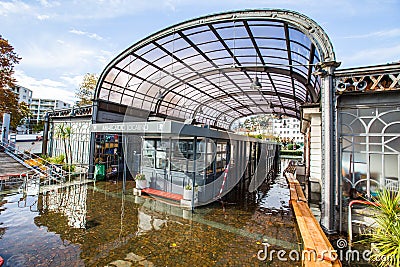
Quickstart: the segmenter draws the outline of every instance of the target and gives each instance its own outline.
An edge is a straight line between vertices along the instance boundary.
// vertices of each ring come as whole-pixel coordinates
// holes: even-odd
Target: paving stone
[[[132,265],[132,263],[128,261],[120,260],[116,260],[118,261],[115,261],[108,264],[113,265],[117,267],[131,267]]]
[[[135,262],[141,261],[145,260],[145,258],[141,256],[135,254],[131,252],[130,254],[129,252],[126,256],[125,260],[129,260]]]
[[[146,260],[139,262],[139,264],[144,266],[147,267],[152,267],[155,265],[151,262]]]

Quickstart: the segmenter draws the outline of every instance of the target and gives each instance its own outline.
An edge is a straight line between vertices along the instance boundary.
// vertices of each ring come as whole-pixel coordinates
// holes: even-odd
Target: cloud
[[[352,55],[347,56],[343,56],[346,66],[356,66],[365,65],[365,62],[369,62],[369,65],[391,63],[400,60],[400,45],[397,45],[389,47],[384,47],[369,49],[360,50]]]
[[[379,38],[388,37],[399,37],[400,35],[400,28],[393,28],[395,29],[391,29],[382,31],[377,31],[365,34],[357,35],[353,35],[344,37],[342,38],[349,39],[359,39],[364,38],[381,37]]]
[[[78,88],[81,83],[82,83],[84,76],[85,75],[79,75],[71,76],[63,75],[61,78],[61,79],[69,84],[72,84],[74,88]]]
[[[0,2],[0,16],[7,16],[11,14],[24,14],[28,13],[28,15],[31,11],[31,7],[27,4],[21,1],[12,1],[8,2]]]
[[[50,18],[50,16],[46,15],[39,15],[38,14],[37,19],[42,20],[46,20]]]
[[[60,2],[56,1],[52,1],[50,2],[46,0],[39,0],[40,4],[44,7],[49,8],[56,7],[61,5]]]
[[[114,54],[89,43],[81,43],[71,38],[68,40],[59,39],[53,40],[47,40],[47,37],[43,37],[40,42],[26,42],[24,49],[20,53],[22,59],[20,63],[20,66],[27,68],[39,70],[45,70],[49,74],[55,71],[62,72],[73,70],[76,74],[90,72],[99,72],[111,59]]]
[[[69,32],[77,35],[81,35],[86,36],[90,38],[98,40],[102,40],[103,38],[97,34],[95,33],[91,33],[87,32],[74,29],[70,30]]]
[[[49,79],[38,79],[31,77],[27,75],[22,71],[16,69],[14,77],[17,79],[17,84],[25,87],[33,91],[33,98],[55,99],[70,103],[74,103],[75,99],[75,95],[74,91],[75,87],[73,87],[69,84]]]

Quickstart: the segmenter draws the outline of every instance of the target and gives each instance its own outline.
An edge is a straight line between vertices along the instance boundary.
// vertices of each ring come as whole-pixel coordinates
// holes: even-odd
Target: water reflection
[[[217,202],[203,208],[197,209],[194,214],[189,211],[149,198],[136,198],[132,195],[133,181],[127,181],[126,195],[122,195],[122,182],[99,182],[95,184],[77,184],[56,188],[43,188],[40,195],[32,196],[26,195],[26,205],[17,205],[24,194],[11,194],[2,197],[0,207],[0,244],[2,256],[9,266],[124,266],[135,266],[140,265],[155,266],[249,266],[265,265],[255,257],[263,238],[267,238],[277,248],[296,249],[297,239],[293,221],[287,209],[288,201],[288,190],[278,177],[275,184],[242,199],[238,199],[234,202]],[[275,266],[291,266],[287,263],[280,265],[277,262]]]
[[[86,203],[87,199],[87,194],[88,184],[74,184],[69,186],[63,187],[56,189],[51,189],[43,192],[40,198],[39,207],[38,207],[41,213],[53,212],[57,212],[63,214],[67,219],[68,226],[75,228],[86,228],[86,221],[87,207]]]

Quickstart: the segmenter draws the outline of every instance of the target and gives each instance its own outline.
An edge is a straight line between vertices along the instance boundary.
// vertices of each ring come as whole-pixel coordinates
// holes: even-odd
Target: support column
[[[94,158],[96,142],[95,143],[96,135],[95,131],[90,133],[89,153],[89,169],[88,178],[90,178],[94,179]],[[91,123],[92,125],[96,123],[97,122],[98,102],[94,100],[92,106],[92,118]]]
[[[45,113],[44,122],[43,138],[42,143],[42,155],[47,155],[48,153],[48,149],[47,149],[49,137],[49,121],[50,123],[49,113],[47,112]]]
[[[336,233],[335,224],[335,196],[336,152],[336,133],[335,129],[336,121],[336,113],[333,93],[334,95],[334,85],[333,74],[335,69],[341,64],[335,61],[330,61],[328,62],[324,62],[320,65],[321,69],[320,74],[322,84],[321,93],[321,115],[322,134],[321,138],[322,146],[322,165],[321,163],[322,184],[321,221],[321,225],[328,234]]]

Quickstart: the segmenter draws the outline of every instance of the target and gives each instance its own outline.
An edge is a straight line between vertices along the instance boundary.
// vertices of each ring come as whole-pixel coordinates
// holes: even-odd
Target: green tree
[[[4,113],[10,113],[11,117],[11,121],[10,124],[11,128],[16,129],[17,126],[20,125],[22,120],[31,116],[31,112],[28,105],[24,102],[18,103],[17,97],[11,90],[3,88],[0,88],[0,121]]]
[[[96,86],[98,80],[98,76],[95,74],[91,73],[87,73],[83,78],[83,80],[78,89],[75,95],[79,100],[77,101],[77,105],[79,106],[88,105],[92,103],[92,99],[93,99]]]
[[[16,129],[18,125],[20,125],[23,119],[30,117],[32,114],[29,108],[28,104],[24,103],[26,102],[22,102],[18,104],[16,110],[13,111],[11,115],[11,120],[10,124],[13,129]]]
[[[72,164],[72,155],[70,138],[72,134],[72,128],[63,124],[58,124],[56,127],[55,136],[63,141],[65,156],[66,164],[68,165]]]
[[[43,131],[44,127],[44,121],[42,120],[40,121],[39,122],[32,125],[32,129],[34,132],[38,132]]]

